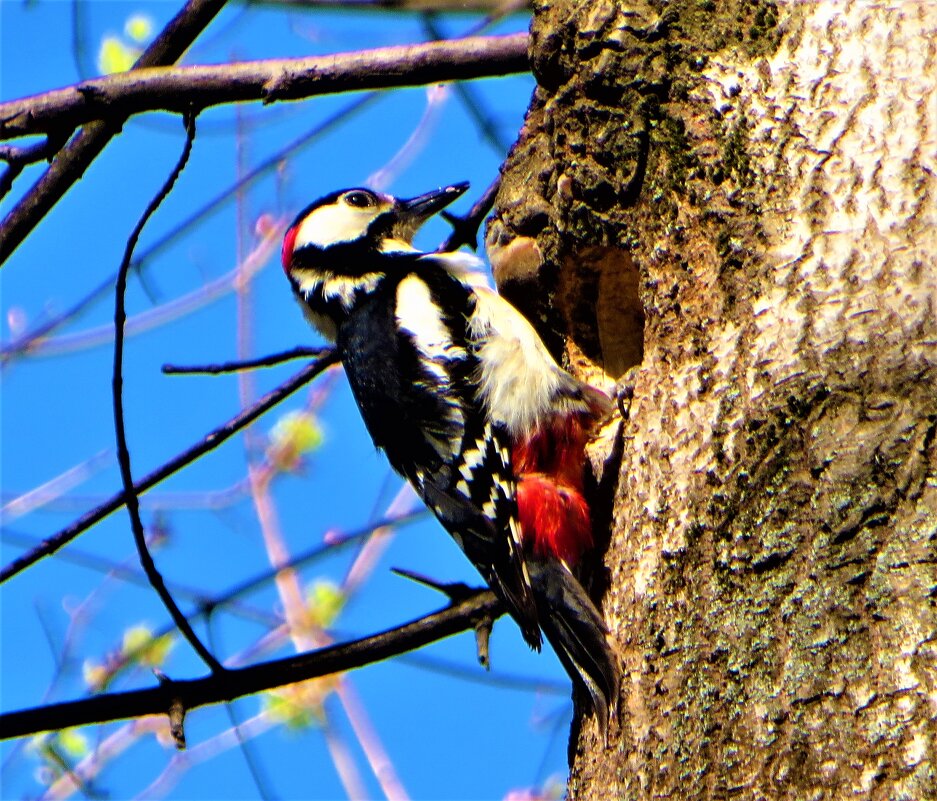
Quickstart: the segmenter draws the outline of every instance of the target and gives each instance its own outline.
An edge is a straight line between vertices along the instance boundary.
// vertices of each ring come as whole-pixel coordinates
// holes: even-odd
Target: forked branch
[[[527,33],[500,36],[476,37],[414,45],[375,49],[322,57],[257,61],[217,65],[139,69],[84,81],[79,84],[0,104],[0,138],[9,138],[77,126],[98,119],[122,119],[144,111],[199,111],[214,105],[234,102],[295,100],[329,93],[407,86],[497,76],[527,71]]]
[[[362,639],[244,668],[231,669],[199,679],[179,681],[167,680],[150,689],[106,694],[77,701],[49,705],[0,715],[0,737],[5,739],[26,736],[39,732],[152,714],[167,714],[174,704],[181,704],[186,713],[201,706],[231,701],[236,698],[289,684],[342,672],[378,662],[424,646],[465,630],[473,629],[480,620],[496,617],[504,611],[491,590],[480,590],[439,611],[406,624]]]

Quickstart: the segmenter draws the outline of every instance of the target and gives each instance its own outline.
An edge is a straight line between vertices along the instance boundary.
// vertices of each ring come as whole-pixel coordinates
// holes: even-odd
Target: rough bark
[[[558,0],[535,8],[531,54],[538,85],[524,129],[507,164],[488,245],[499,282],[578,372],[607,387],[623,375],[633,391],[628,418],[596,446],[605,455],[617,435],[621,456],[603,606],[622,655],[625,679],[619,719],[605,748],[592,720],[574,729],[570,798],[937,799],[937,89],[937,7],[928,2],[637,2]]]

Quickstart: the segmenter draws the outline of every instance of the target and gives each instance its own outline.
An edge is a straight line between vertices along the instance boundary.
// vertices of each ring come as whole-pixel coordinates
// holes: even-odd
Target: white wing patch
[[[315,209],[299,225],[294,243],[294,251],[308,245],[312,245],[322,249],[345,242],[350,242],[365,236],[370,224],[380,211],[373,207],[359,208],[342,203],[336,203]]]
[[[442,310],[434,300],[429,288],[423,280],[415,275],[409,275],[399,283],[396,294],[395,314],[400,330],[408,334],[418,353],[421,366],[432,378],[434,385],[429,388],[433,391],[439,390],[446,399],[446,426],[443,432],[434,433],[426,431],[424,435],[437,452],[447,460],[458,452],[465,425],[465,418],[462,408],[451,395],[450,361],[467,358],[465,348],[453,342],[452,335],[443,319]]]
[[[486,458],[488,445],[484,438],[475,441],[474,447],[464,450],[461,455],[458,470],[461,477],[455,486],[456,490],[468,499],[472,498],[471,484],[475,479],[475,472],[478,467],[484,464]]]
[[[518,520],[512,516],[508,523],[509,530],[511,538],[511,553],[513,558],[515,554],[519,554],[523,553],[523,544]],[[525,584],[530,585],[530,579],[526,561],[521,558],[521,571]]]
[[[512,306],[492,290],[482,287],[475,287],[477,301],[475,311],[468,322],[470,337],[479,343],[478,356],[480,362],[479,393],[493,420],[503,423],[513,437],[525,436],[531,432],[542,417],[551,411],[553,398],[570,379],[559,368],[528,321]]]
[[[395,313],[400,328],[408,332],[421,353],[432,360],[441,359],[465,358],[466,354],[464,349],[453,342],[451,334],[442,318],[442,311],[434,300],[426,283],[416,275],[410,275],[402,280],[397,288]]]

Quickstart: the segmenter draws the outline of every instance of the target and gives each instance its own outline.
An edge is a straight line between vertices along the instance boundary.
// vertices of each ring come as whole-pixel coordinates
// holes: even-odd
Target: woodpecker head
[[[413,251],[412,238],[425,221],[451,203],[468,189],[469,183],[458,183],[409,199],[400,199],[365,188],[352,188],[331,193],[316,201],[301,212],[285,234],[281,255],[284,270],[289,276],[294,270],[326,268],[334,272],[337,267],[354,273],[360,261],[377,254]]]

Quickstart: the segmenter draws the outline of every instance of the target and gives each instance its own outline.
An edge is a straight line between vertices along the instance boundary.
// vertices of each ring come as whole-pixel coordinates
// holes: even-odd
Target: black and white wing
[[[455,469],[448,474],[423,475],[421,495],[492,588],[502,599],[519,625],[525,639],[531,647],[540,650],[541,638],[536,605],[523,552],[516,500],[516,485],[511,466],[510,443],[504,428],[486,423],[476,436],[467,431],[461,450],[452,464]]]
[[[466,325],[476,301],[471,289],[451,275],[424,261],[419,272],[412,272],[378,292],[343,324],[338,340],[353,393],[376,445],[384,449],[392,466],[407,478],[518,621],[527,642],[537,649],[541,643],[536,606],[524,558],[517,512],[516,487],[511,464],[511,443],[506,428],[487,419],[476,385],[479,373],[477,357],[469,343]]]

